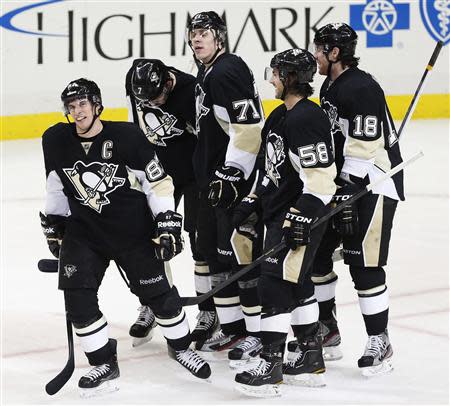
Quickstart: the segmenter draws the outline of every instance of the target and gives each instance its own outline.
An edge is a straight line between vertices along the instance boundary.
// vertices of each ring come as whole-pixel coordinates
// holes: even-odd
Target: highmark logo
[[[392,0],[367,0],[366,4],[350,5],[350,24],[356,31],[367,31],[367,47],[392,47],[393,41],[393,31],[401,29],[409,29],[410,23],[410,12],[408,3],[401,3],[397,4]]]
[[[450,0],[420,0],[420,11],[422,20],[429,34],[437,41],[443,41],[444,45],[450,42]]]

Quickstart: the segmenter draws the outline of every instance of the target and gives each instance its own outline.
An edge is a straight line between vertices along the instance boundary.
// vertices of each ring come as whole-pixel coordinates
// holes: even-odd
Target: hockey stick
[[[232,275],[229,278],[202,295],[190,297],[181,297],[183,307],[184,306],[191,306],[200,304],[233,282],[237,280],[271,256],[277,253],[286,247],[285,241],[283,239],[282,241],[267,251],[251,263]],[[374,187],[390,178],[410,164],[424,155],[422,151],[420,151],[409,159],[396,166],[389,171],[385,173],[376,180],[368,185],[357,193],[353,195],[348,199],[338,205],[316,221],[311,227],[311,231],[328,220],[346,206],[356,201],[371,191]]]
[[[68,349],[69,349],[67,362],[62,371],[54,378],[46,384],[45,389],[48,395],[52,395],[56,394],[67,382],[73,374],[75,366],[74,357],[74,351],[73,334],[72,325],[71,321],[67,317],[66,313],[66,322],[68,345]]]
[[[398,137],[399,139],[405,127],[409,121],[414,111],[420,96],[421,90],[425,82],[429,72],[432,70],[437,59],[443,46],[443,41],[438,41],[435,47],[432,55],[427,65],[417,88],[408,108],[407,112],[401,124],[400,128],[398,132]]]

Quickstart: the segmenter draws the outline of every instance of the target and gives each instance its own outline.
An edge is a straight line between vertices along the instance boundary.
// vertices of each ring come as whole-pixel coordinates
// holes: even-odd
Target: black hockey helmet
[[[295,48],[278,53],[271,59],[269,70],[274,68],[278,69],[280,79],[285,86],[285,81],[288,76],[288,73],[293,72],[297,74],[298,82],[299,84],[312,82],[317,69],[317,64],[315,58],[309,51],[303,49]],[[269,72],[266,71],[266,80]]]
[[[330,23],[317,30],[314,37],[314,44],[317,45],[323,46],[324,53],[327,54],[335,47],[339,48],[340,52],[339,59],[350,58],[354,56],[358,37],[354,29],[345,23]]]
[[[224,22],[220,16],[214,11],[208,11],[195,14],[192,19],[187,28],[188,40],[189,45],[191,44],[190,37],[191,32],[196,29],[200,29],[211,30],[221,46],[223,47],[226,40],[227,28]]]
[[[61,100],[64,107],[64,111],[65,115],[69,114],[67,107],[68,103],[75,100],[87,98],[92,104],[100,107],[100,110],[98,114],[100,114],[103,109],[101,94],[100,89],[95,82],[84,78],[81,78],[70,82],[63,91],[61,95]]]
[[[142,101],[150,101],[160,96],[163,91],[166,84],[170,77],[168,68],[161,60],[155,59],[146,59],[139,62],[133,67],[133,71],[131,77],[131,87],[133,95],[138,99]]]

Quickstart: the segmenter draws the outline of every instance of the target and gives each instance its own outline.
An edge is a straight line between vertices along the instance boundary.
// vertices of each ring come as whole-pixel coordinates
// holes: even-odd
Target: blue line
[[[6,29],[21,33],[40,36],[68,37],[68,34],[51,34],[47,33],[30,31],[15,27],[11,21],[15,16],[28,10],[37,7],[53,3],[57,3],[65,0],[48,0],[42,2],[30,5],[13,10],[7,13],[0,17],[0,26]]]

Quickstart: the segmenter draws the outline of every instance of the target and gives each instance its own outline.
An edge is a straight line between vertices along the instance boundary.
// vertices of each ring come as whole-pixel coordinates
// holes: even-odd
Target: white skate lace
[[[296,347],[300,350],[299,351],[295,353],[295,357],[287,362],[287,365],[290,367],[295,367],[296,362],[302,357],[303,353],[299,348],[300,347]]]
[[[244,341],[240,342],[237,346],[236,344],[235,350],[237,348],[241,349],[245,352],[253,348],[258,346],[260,343],[260,339],[252,336],[247,336]]]
[[[94,368],[85,375],[84,377],[89,379],[91,380],[95,380],[106,374],[110,371],[110,368],[108,364],[103,364]]]
[[[205,361],[195,352],[190,349],[186,349],[188,350],[177,352],[176,359],[184,366],[191,370],[191,369],[195,371],[196,373],[205,363]]]
[[[148,306],[140,306],[137,310],[140,312],[138,318],[135,323],[135,324],[147,327],[152,324],[154,320],[154,316],[152,311],[151,310]]]
[[[266,359],[261,358],[258,365],[256,367],[246,371],[247,372],[252,375],[256,375],[254,376],[261,375],[265,375],[267,372],[270,366],[270,363],[265,360]]]
[[[216,341],[220,341],[226,338],[226,336],[221,329],[215,333],[211,338],[206,341],[206,343],[214,342]]]
[[[383,335],[372,335],[374,336],[369,336],[369,340],[366,346],[366,350],[365,351],[364,356],[370,356],[374,358],[374,359],[380,357],[387,346],[387,344],[383,338]]]
[[[213,311],[200,311],[197,317],[198,321],[197,326],[196,324],[195,330],[208,330],[214,325],[216,317],[216,313]]]

